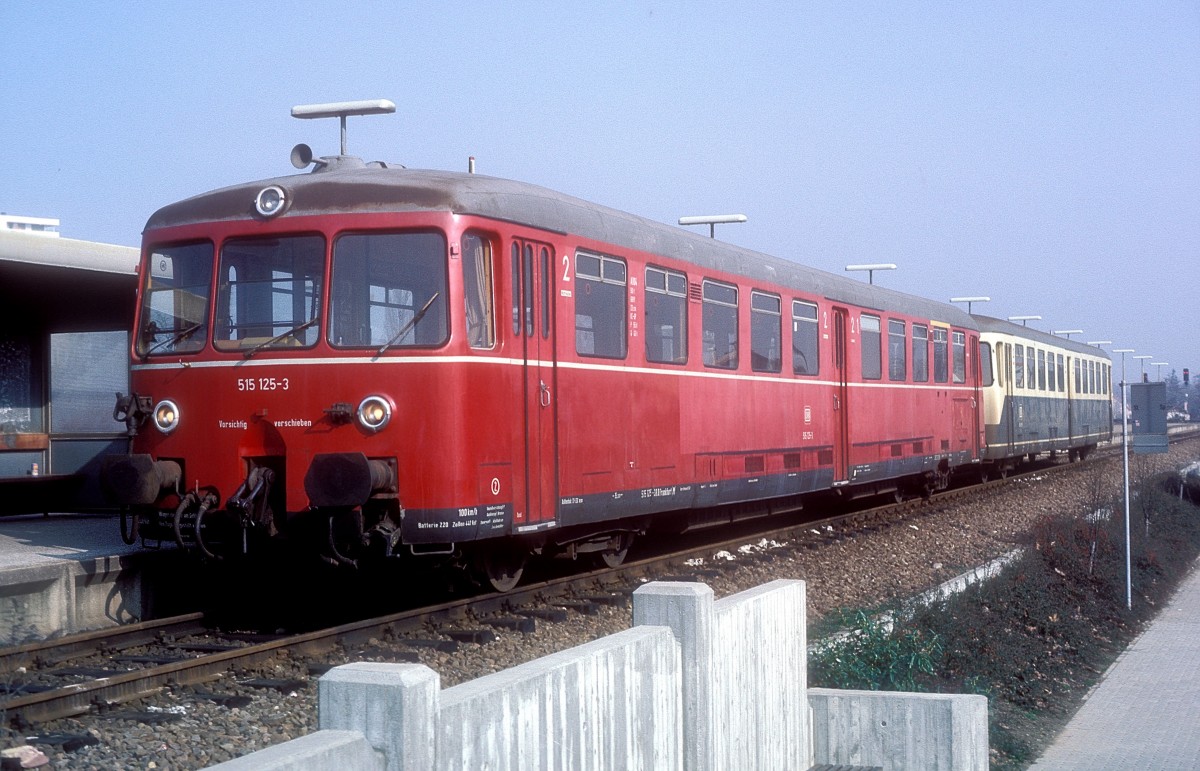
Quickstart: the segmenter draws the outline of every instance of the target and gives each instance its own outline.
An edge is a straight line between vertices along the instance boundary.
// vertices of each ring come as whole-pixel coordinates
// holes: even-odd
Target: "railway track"
[[[791,515],[761,519],[759,528],[739,527],[735,537],[692,544],[684,549],[633,559],[620,566],[556,577],[521,586],[509,593],[469,597],[295,635],[278,636],[240,635],[211,629],[203,614],[192,614],[0,649],[0,678],[10,686],[0,705],[0,715],[12,726],[28,726],[96,711],[104,711],[170,687],[203,684],[233,671],[251,671],[280,656],[319,659],[341,646],[348,649],[381,639],[392,640],[413,651],[429,646],[452,651],[459,644],[488,643],[499,630],[531,632],[539,621],[554,623],[573,613],[591,613],[603,605],[625,606],[634,590],[647,580],[705,580],[721,573],[710,557],[722,551],[736,552],[750,541],[791,542],[794,547],[809,548],[917,520],[942,505],[967,497],[1001,495],[1005,487],[1031,475],[1068,472],[1081,464],[1043,463],[1006,479],[944,491],[927,500],[917,499],[814,518]],[[72,672],[54,666],[98,655],[113,663],[131,667],[121,672],[108,666],[81,681],[37,690],[20,684],[30,673]],[[148,646],[155,650],[149,655],[122,655]],[[1191,441],[1200,437],[1193,431],[1171,441]],[[436,637],[429,637],[429,628],[439,628]],[[1119,444],[1106,451],[1119,454]],[[320,663],[309,668],[321,672]]]

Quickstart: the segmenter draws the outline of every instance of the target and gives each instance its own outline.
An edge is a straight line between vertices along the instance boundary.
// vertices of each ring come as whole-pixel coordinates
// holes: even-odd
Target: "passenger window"
[[[551,291],[552,271],[552,262],[549,250],[545,247],[541,247],[540,251],[541,265],[540,281],[541,289],[541,308],[542,314],[541,335],[543,339],[548,339],[550,334],[552,311],[552,296]]]
[[[535,291],[533,245],[525,244],[523,248],[523,299],[524,331],[525,337],[533,337],[535,321],[534,306]]]
[[[956,331],[952,335],[953,349],[952,347],[953,382],[958,383],[966,383],[966,356],[965,333]]]
[[[645,308],[647,330],[645,336],[647,361],[664,363],[683,364],[687,362],[687,280],[684,274],[651,267],[646,267]]]
[[[702,327],[703,341],[703,360],[706,367],[732,370],[738,368],[738,291],[737,287],[705,279],[702,290],[703,300]]]
[[[889,379],[893,381],[903,381],[907,379],[906,341],[906,326],[903,320],[889,319],[888,330],[888,365]]]
[[[863,314],[860,318],[861,354],[862,374],[863,379],[881,380],[881,344],[882,346],[880,317]]]
[[[1014,379],[1014,388],[1024,388],[1024,346],[1020,344],[1015,344],[1014,363],[1015,368]]]
[[[1052,392],[1056,390],[1055,354],[1052,352],[1047,352],[1046,355],[1047,381],[1048,390]]]
[[[1064,358],[1062,354],[1057,354],[1057,387],[1059,392],[1065,392],[1066,390],[1065,380],[1066,376],[1066,371],[1064,365]]]
[[[751,297],[751,362],[753,371],[779,373],[782,369],[781,298],[753,290]]]
[[[934,378],[936,383],[944,383],[949,381],[949,358],[948,333],[946,329],[935,327],[933,331],[934,345]]]
[[[491,349],[495,343],[495,322],[493,310],[492,251],[491,242],[479,234],[467,233],[462,237],[462,263],[467,340],[472,348]]]
[[[1077,357],[1075,360],[1074,372],[1075,390],[1076,394],[1082,393],[1081,362]]]
[[[511,249],[511,280],[512,302],[512,331],[514,336],[520,336],[522,320],[521,305],[522,287],[521,274],[521,253],[520,244],[513,242]]]
[[[912,328],[912,358],[913,378],[914,382],[928,382],[929,378],[928,357],[928,331],[925,325],[914,324]]]
[[[980,357],[982,386],[987,387],[992,386],[994,381],[992,356],[990,343],[980,342]],[[996,372],[1003,371],[997,368]],[[999,348],[996,353],[999,354]]]
[[[1038,389],[1043,391],[1046,390],[1046,370],[1045,351],[1039,349],[1037,353],[1038,379]]]
[[[799,375],[817,375],[819,370],[819,351],[818,314],[816,305],[796,300],[792,302],[792,323],[793,373]]]
[[[626,357],[626,267],[624,261],[611,257],[580,252],[576,256],[575,286],[576,334],[576,350],[580,355],[620,359]]]

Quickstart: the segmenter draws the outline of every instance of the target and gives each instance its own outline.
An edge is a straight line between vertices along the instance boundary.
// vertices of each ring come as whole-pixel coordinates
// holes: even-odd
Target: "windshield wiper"
[[[143,357],[147,356],[161,348],[178,343],[195,332],[203,326],[204,322],[198,322],[182,329],[174,330],[157,330],[154,334],[160,331],[165,332],[175,331],[171,337],[157,343],[144,352]]]
[[[423,306],[413,317],[409,322],[405,325],[376,351],[375,358],[382,356],[386,351],[406,334],[419,322],[430,308],[441,292],[435,292]]]
[[[278,335],[270,339],[260,343],[245,351],[243,355],[248,359],[252,357],[255,353],[284,339],[306,329],[316,323],[319,317],[314,315],[314,317],[303,323],[293,327]]]

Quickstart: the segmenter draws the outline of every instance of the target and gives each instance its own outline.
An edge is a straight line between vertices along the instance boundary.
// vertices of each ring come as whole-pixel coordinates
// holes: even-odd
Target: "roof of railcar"
[[[1057,336],[1008,321],[981,315],[972,315],[981,332],[1008,334],[1046,345],[1074,351],[1078,353],[1111,360],[1107,352],[1095,346]]]
[[[375,213],[417,211],[441,211],[492,218],[684,261],[704,269],[727,272],[771,284],[778,284],[856,306],[897,312],[972,329],[977,328],[969,314],[954,306],[876,286],[740,247],[531,184],[476,174],[398,168],[376,163],[364,165],[349,159],[336,169],[258,181],[220,189],[163,207],[150,218],[145,231],[206,222],[253,219],[255,195],[264,187],[277,184],[286,191],[289,203],[281,218],[334,213]]]

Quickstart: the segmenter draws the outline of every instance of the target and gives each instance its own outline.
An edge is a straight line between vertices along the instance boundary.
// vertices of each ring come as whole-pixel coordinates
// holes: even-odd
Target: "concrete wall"
[[[0,569],[0,645],[10,645],[139,621],[146,617],[151,604],[141,575],[148,564],[159,562],[153,555],[144,556],[104,557],[79,560],[65,560]]]
[[[816,762],[825,764],[874,766],[890,771],[894,769],[925,769],[929,771],[951,771],[988,768],[988,709],[986,697],[978,695],[903,693],[822,689],[809,689],[809,701],[813,711],[813,739]]]
[[[223,770],[334,768],[343,753],[364,751],[357,735],[376,753],[366,769],[463,769],[639,768],[654,769],[808,768],[814,763],[874,763],[886,768],[987,769],[987,704],[984,698],[808,690],[806,686],[805,586],[803,582],[782,580],[715,602],[710,588],[701,584],[656,582],[634,592],[633,629],[442,691],[434,670],[419,664],[356,663],[332,669],[319,682],[319,732],[215,767]],[[295,762],[286,760],[294,746]]]

